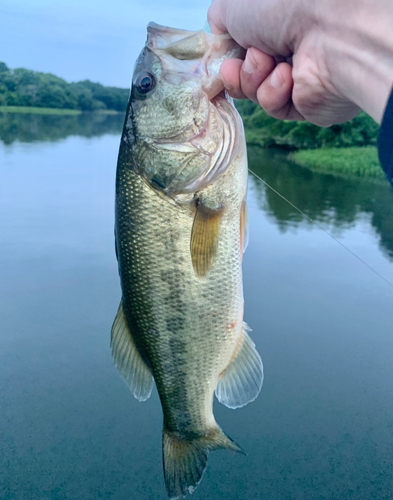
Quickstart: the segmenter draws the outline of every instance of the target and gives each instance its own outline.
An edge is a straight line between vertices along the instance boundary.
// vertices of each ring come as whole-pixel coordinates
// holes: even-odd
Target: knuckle
[[[279,114],[281,119],[283,112],[282,110],[287,107],[291,96],[287,92],[283,93],[277,92],[258,92],[257,94],[258,102],[267,113],[273,116],[273,114]]]

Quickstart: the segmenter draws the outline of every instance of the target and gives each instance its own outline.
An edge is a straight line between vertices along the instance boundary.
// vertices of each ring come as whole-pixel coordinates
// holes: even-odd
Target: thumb
[[[225,22],[224,23],[225,17],[225,3],[221,0],[213,0],[213,1],[208,10],[207,17],[210,28],[212,33],[214,34],[227,33],[227,28]]]

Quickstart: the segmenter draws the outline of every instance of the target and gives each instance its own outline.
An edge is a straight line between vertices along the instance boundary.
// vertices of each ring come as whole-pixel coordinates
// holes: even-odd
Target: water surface
[[[249,149],[250,168],[321,226],[309,221],[259,181],[251,177],[249,191],[250,243],[244,258],[245,316],[265,365],[265,384],[257,401],[236,412],[215,404],[216,421],[249,453],[247,457],[222,451],[211,454],[206,475],[192,498],[208,500],[262,499],[277,500],[392,499],[393,415],[393,333],[392,288],[321,230],[326,229],[393,283],[393,196],[388,185],[313,173],[290,163],[284,155]],[[0,499],[81,500],[165,499],[161,460],[161,411],[156,391],[146,403],[136,402],[113,366],[109,346],[110,329],[120,298],[113,237],[114,177],[122,118],[97,123],[97,117],[52,117],[46,125],[39,116],[0,117],[0,312]]]

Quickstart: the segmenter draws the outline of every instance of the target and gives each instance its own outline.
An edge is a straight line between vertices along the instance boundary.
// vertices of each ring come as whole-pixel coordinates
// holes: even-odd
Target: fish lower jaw
[[[208,118],[203,125],[199,128],[197,133],[190,138],[189,138],[187,142],[197,147],[200,140],[204,139],[209,132],[209,125],[210,123]],[[220,111],[220,105],[223,106],[223,101],[228,102],[226,91],[223,89],[216,93],[215,93],[213,97],[209,100],[210,102],[219,113]]]
[[[210,101],[216,108],[218,103],[224,100],[224,101],[228,101],[227,93],[226,92],[224,88],[218,92],[215,96],[210,99]]]

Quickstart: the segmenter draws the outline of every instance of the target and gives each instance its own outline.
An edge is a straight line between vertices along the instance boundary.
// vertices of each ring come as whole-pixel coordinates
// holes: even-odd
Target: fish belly
[[[128,325],[138,351],[151,370],[155,380],[164,412],[164,425],[167,430],[184,434],[202,434],[215,425],[212,409],[213,394],[220,376],[232,359],[242,333],[243,301],[239,223],[241,196],[224,211],[221,222],[216,259],[208,275],[202,278],[195,275],[190,254],[190,241],[194,215],[192,211],[175,205],[164,199],[144,183],[142,179],[128,168],[118,171],[116,211],[116,236],[119,267],[123,296],[123,306]]]

